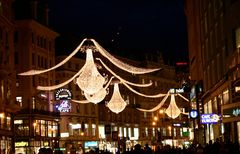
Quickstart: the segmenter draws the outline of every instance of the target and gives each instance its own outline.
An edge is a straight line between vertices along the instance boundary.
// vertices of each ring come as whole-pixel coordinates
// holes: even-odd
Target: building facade
[[[91,148],[93,149],[98,147],[99,136],[98,131],[98,105],[91,103],[86,103],[82,104],[70,100],[69,103],[71,107],[67,110],[60,110],[56,106],[60,106],[61,102],[56,100],[55,104],[56,109],[59,110],[61,118],[60,125],[60,131],[61,137],[59,146],[63,149],[65,153],[73,151],[78,151],[79,152],[83,151],[87,152]],[[61,83],[67,80],[73,76],[81,69],[85,62],[85,60],[80,58],[73,57],[71,60],[56,70],[56,84]],[[66,89],[70,91],[72,95],[71,99],[76,100],[85,100],[84,96],[80,89],[76,83],[77,82],[72,82],[61,88]],[[56,60],[57,63],[60,62],[68,56],[58,56]]]
[[[192,79],[198,81],[202,80],[203,90],[202,96],[200,97],[202,104],[204,114],[216,114],[221,117],[219,122],[215,124],[204,124],[205,135],[204,138],[206,144],[211,140],[215,141],[218,138],[222,138],[225,142],[229,141],[239,143],[240,134],[239,125],[239,117],[237,113],[234,118],[228,114],[238,109],[239,105],[236,94],[237,94],[237,89],[235,84],[238,80],[237,71],[237,63],[236,56],[239,50],[239,31],[240,21],[238,9],[240,2],[239,0],[232,0],[228,1],[218,0],[214,0],[196,1],[186,0],[186,12],[188,24],[189,40],[190,69]],[[200,73],[196,71],[197,66]]]
[[[12,1],[6,0],[2,0],[0,3],[0,88],[0,142],[1,146],[0,147],[0,153],[10,153],[14,152],[14,144],[13,121],[15,113],[19,110],[18,106],[15,100],[16,94],[16,73],[14,65],[14,38],[15,24],[14,26],[13,16],[11,8]]]
[[[47,6],[43,1],[20,1],[16,0],[12,5],[15,13],[14,25],[15,23],[14,40],[15,51],[14,49],[16,77],[16,100],[21,109],[16,114],[14,118],[15,149],[15,153],[38,153],[39,149],[44,147],[54,149],[59,147],[59,113],[54,111],[53,107],[54,99],[53,93],[48,91],[38,91],[36,86],[40,85],[45,86],[55,84],[55,73],[54,71],[39,75],[33,76],[20,76],[19,73],[34,69],[45,69],[54,66],[55,62],[55,38],[59,35],[48,27]]]

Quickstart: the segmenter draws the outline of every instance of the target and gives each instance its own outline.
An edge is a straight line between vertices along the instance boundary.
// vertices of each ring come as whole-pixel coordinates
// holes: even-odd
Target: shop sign
[[[15,148],[16,147],[28,146],[28,142],[16,142],[15,144]]]
[[[173,123],[173,127],[181,127],[181,123]]]
[[[223,117],[236,117],[240,116],[240,108],[238,107],[234,107],[236,108],[232,108],[224,109],[223,112]]]
[[[198,117],[198,111],[196,110],[191,110],[189,114],[190,116],[190,118],[194,119]]]
[[[56,106],[59,111],[62,112],[70,112],[71,106],[71,104],[69,100],[60,100],[60,103],[59,104],[61,105],[57,106]]]
[[[88,147],[97,147],[98,146],[98,142],[96,141],[86,141],[85,144],[85,148]]]
[[[233,109],[232,114],[235,116],[240,116],[240,108],[235,108],[237,109]]]
[[[182,88],[172,88],[172,90],[171,88],[169,92],[172,94],[180,93],[184,93],[184,89]]]
[[[216,123],[220,120],[220,116],[216,114],[202,114],[201,117],[201,123],[204,124],[212,124]]]
[[[70,91],[71,90],[65,89],[60,89],[56,92],[55,99],[58,100],[70,100],[72,95]]]
[[[69,133],[67,132],[63,133],[61,133],[60,136],[63,137],[69,137]]]

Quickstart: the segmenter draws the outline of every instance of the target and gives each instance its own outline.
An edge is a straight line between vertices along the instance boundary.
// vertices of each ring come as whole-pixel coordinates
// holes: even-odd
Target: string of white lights
[[[164,104],[169,95],[169,94],[168,92],[165,96],[157,106],[151,109],[147,109],[137,108],[139,111],[148,112],[152,112],[156,111],[161,108]]]
[[[119,68],[126,71],[130,73],[137,74],[143,74],[152,72],[160,70],[160,68],[153,69],[141,68],[133,66],[132,66],[121,61],[113,56],[109,53],[102,47],[93,39],[90,40],[94,43],[94,44],[98,50],[100,54],[106,58],[112,63]]]
[[[178,93],[177,95],[179,96],[188,102],[189,102],[189,99],[188,99],[180,94]]]
[[[167,94],[158,93],[160,94],[153,95],[149,95],[143,94],[135,90],[127,84],[123,82],[122,83],[123,85],[128,88],[128,89],[136,94],[137,94],[144,97],[153,98],[157,98],[165,96]]]
[[[79,70],[80,71],[76,73],[73,77],[66,81],[57,85],[49,86],[37,86],[38,91],[39,90],[48,91],[57,89],[62,87],[66,85],[72,81],[80,74],[81,74],[81,73],[84,68],[84,66]]]
[[[91,103],[87,100],[77,100],[71,99],[72,102],[81,103],[79,104],[84,104]]]
[[[76,54],[80,49],[83,44],[86,40],[85,38],[74,51],[67,57],[62,61],[56,65],[48,69],[40,70],[30,70],[26,72],[21,73],[17,74],[23,76],[35,75],[44,73],[55,69],[63,65],[64,64]]]
[[[112,71],[100,58],[96,58],[96,60],[100,61],[102,65],[103,65],[106,70],[107,70],[113,75],[117,78],[122,82],[126,83],[133,86],[140,87],[148,87],[152,85],[152,82],[145,84],[143,84],[133,83],[122,78]]]

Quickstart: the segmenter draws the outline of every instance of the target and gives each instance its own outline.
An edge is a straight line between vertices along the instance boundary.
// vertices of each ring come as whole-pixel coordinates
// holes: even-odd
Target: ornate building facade
[[[233,115],[233,112],[238,111],[239,107],[239,102],[237,98],[238,88],[237,82],[239,77],[238,74],[238,66],[239,62],[237,58],[239,50],[239,39],[240,35],[239,33],[240,21],[238,9],[240,5],[240,0],[234,0],[227,1],[219,0],[214,0],[198,1],[186,0],[186,12],[188,24],[189,41],[190,69],[192,79],[203,83],[203,93],[199,98],[203,104],[203,112],[206,114],[215,114],[219,115],[221,120],[216,124],[207,124],[203,125],[205,132],[204,140],[206,144],[211,140],[215,140],[218,138],[223,138],[226,143],[226,141],[239,142],[240,136],[240,128],[239,115],[237,114]]]

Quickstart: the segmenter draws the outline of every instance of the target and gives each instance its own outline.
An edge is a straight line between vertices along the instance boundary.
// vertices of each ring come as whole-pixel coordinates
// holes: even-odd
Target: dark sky
[[[184,13],[184,0],[83,0],[49,0],[50,18],[50,25],[54,27],[55,30],[61,34],[66,33],[71,33],[82,39],[87,37],[96,39],[96,41],[111,53],[117,54],[123,56],[132,58],[137,57],[138,54],[162,52],[166,63],[170,62],[171,65],[176,61],[186,61],[188,57],[187,50],[187,42],[186,21]]]

